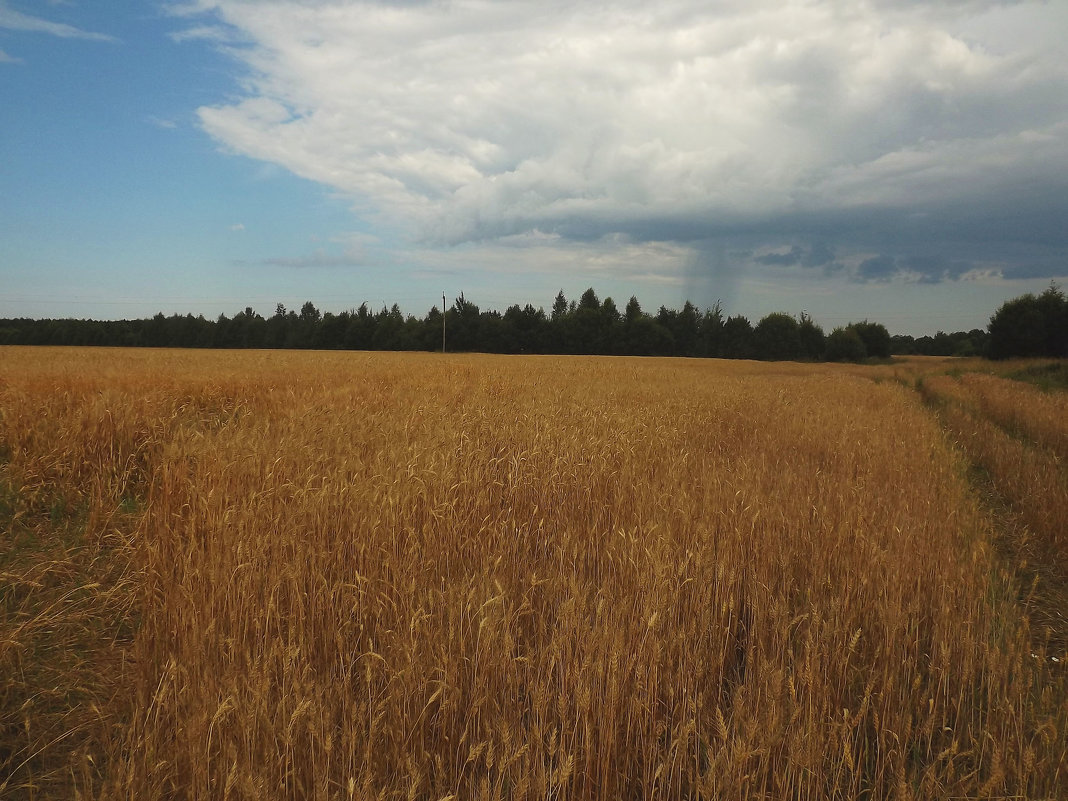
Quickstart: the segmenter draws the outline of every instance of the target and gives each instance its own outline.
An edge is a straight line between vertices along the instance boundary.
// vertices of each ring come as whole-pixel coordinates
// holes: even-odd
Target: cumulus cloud
[[[926,253],[903,256],[897,256],[882,254],[862,259],[851,274],[855,281],[885,283],[895,280],[908,283],[933,284],[949,281],[956,281],[968,277],[984,277],[1003,272],[965,259],[953,259],[939,254]]]
[[[757,264],[836,269],[837,242],[956,226],[959,237],[978,219],[987,236],[1020,235],[1006,208],[1043,193],[1054,202],[1027,207],[1032,225],[1054,233],[1068,207],[1068,71],[1048,36],[1021,37],[1019,18],[1063,31],[1068,14],[1061,6],[989,2],[923,3],[909,2],[780,4],[765,0],[574,3],[557,0],[457,0],[449,3],[320,0],[199,0],[174,8],[185,18],[201,16],[206,24],[174,35],[244,42],[225,47],[243,66],[239,97],[198,110],[203,128],[228,150],[278,165],[346,194],[363,217],[380,219],[427,244],[487,243],[544,231],[569,244],[597,243],[613,252],[647,242],[679,245],[744,232],[755,242]],[[883,280],[910,271],[903,252],[871,257],[855,267],[860,280]],[[917,273],[951,279],[954,267]]]
[[[53,22],[16,11],[12,9],[4,2],[0,1],[0,28],[19,31],[44,33],[63,38],[72,38],[102,41],[116,41],[114,37],[104,34],[86,31],[67,24]]]

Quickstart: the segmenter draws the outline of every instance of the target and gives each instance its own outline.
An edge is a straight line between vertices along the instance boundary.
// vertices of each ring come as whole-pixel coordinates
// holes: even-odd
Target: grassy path
[[[1035,648],[1056,663],[1068,666],[1068,435],[1068,393],[1054,389],[1044,392],[1010,379],[985,375],[927,375],[916,381],[917,391],[969,465],[968,480],[995,525],[997,550],[1018,583],[1021,601],[1030,620]]]
[[[120,699],[126,680],[126,653],[133,640],[134,605],[137,599],[124,545],[125,518],[93,519],[84,505],[12,484],[0,467],[0,561],[0,798],[62,798],[73,782],[85,789],[98,785],[106,769],[106,749],[114,727],[122,724],[114,714],[124,706]]]

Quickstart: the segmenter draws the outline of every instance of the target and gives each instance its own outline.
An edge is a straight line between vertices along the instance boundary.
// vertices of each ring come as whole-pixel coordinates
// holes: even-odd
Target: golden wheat
[[[1037,446],[1048,450],[1063,464],[1068,462],[1068,392],[1046,392],[1018,381],[980,373],[968,373],[960,377],[961,383],[971,391],[977,410],[1013,435],[1024,438]]]
[[[14,587],[41,584],[40,571],[71,563],[47,590],[79,604],[4,595],[2,714],[17,719],[20,701],[51,683],[65,690],[32,714],[78,726],[78,746],[16,727],[3,731],[9,791],[99,798],[927,798],[1056,795],[1068,771],[1066,679],[1034,639],[991,544],[991,519],[976,502],[964,462],[911,387],[864,368],[628,358],[4,350],[0,356],[0,475],[10,529],[74,543],[55,559],[39,544],[2,556]],[[17,671],[57,634],[83,657],[45,677]]]
[[[1050,397],[1036,389],[990,376],[970,374],[958,379],[948,376],[933,376],[924,380],[924,391],[941,404],[940,413],[948,428],[974,463],[988,473],[999,494],[1015,507],[1021,517],[1039,538],[1047,560],[1059,565],[1068,564],[1068,468],[1062,449],[1068,440],[1068,416],[1059,414],[1058,409],[1068,411],[1062,396]]]

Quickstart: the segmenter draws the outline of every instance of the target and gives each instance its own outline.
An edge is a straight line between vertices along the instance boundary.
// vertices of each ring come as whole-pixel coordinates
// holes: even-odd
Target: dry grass
[[[973,399],[975,410],[1011,434],[1027,440],[1031,444],[1048,451],[1062,464],[1068,463],[1068,392],[1046,392],[1022,382],[985,374],[969,373],[962,376],[960,380]]]
[[[0,622],[0,778],[17,797],[73,795],[93,798],[805,798],[1055,797],[1068,777],[1066,677],[1033,643],[1015,586],[991,549],[992,526],[967,482],[966,465],[910,387],[891,379],[873,384],[862,369],[681,360],[0,349],[1,518],[12,533],[36,531],[35,546],[0,556],[7,582]],[[77,664],[49,660],[41,645],[78,653]],[[898,378],[899,367],[870,368],[874,378]]]
[[[1019,383],[983,375],[967,375],[962,378],[935,376],[923,380],[923,392],[939,404],[940,415],[965,452],[975,464],[987,472],[1000,494],[1017,509],[1048,550],[1052,561],[1068,565],[1068,464],[1061,449],[1068,440],[1068,414],[1059,414],[1057,410],[1068,412],[1064,396],[1049,397],[1040,391]],[[1034,416],[1025,412],[1034,407]]]
[[[986,374],[966,373],[958,376],[932,375],[922,379],[922,392],[937,408],[939,418],[976,470],[976,484],[985,492],[1002,522],[1000,529],[1002,550],[1019,563],[1018,572],[1029,586],[1022,588],[1030,602],[1030,614],[1037,624],[1034,635],[1051,641],[1054,650],[1062,655],[1068,648],[1068,450],[1068,394],[1043,392],[1027,384]]]

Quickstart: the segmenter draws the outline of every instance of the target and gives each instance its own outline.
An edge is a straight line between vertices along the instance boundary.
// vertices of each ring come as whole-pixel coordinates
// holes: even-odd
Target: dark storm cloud
[[[819,242],[814,245],[805,256],[801,262],[804,267],[820,267],[828,264],[834,261],[835,257],[834,251],[825,243]]]
[[[1025,263],[1002,268],[1002,277],[1009,280],[1040,278],[1061,279],[1068,277],[1068,259],[1057,264],[1045,263]]]
[[[229,150],[274,163],[353,197],[363,213],[429,248],[492,247],[501,239],[518,238],[539,249],[602,248],[606,265],[639,242],[669,243],[691,249],[697,262],[707,241],[743,242],[757,267],[816,268],[866,281],[958,279],[983,258],[950,251],[979,244],[1007,255],[998,268],[1010,274],[1038,269],[1023,253],[1030,244],[1068,252],[1068,79],[1057,34],[1068,20],[1065,6],[985,2],[780,5],[767,0],[709,5],[695,0],[665,0],[655,11],[639,0],[591,4],[510,0],[499,3],[394,3],[387,14],[373,4],[199,0],[198,6],[252,44],[235,55],[249,64],[244,97],[199,110],[203,128]],[[665,263],[648,267],[669,278],[679,259],[673,247]],[[552,261],[535,252],[528,264]]]
[[[761,256],[755,258],[755,261],[761,264],[773,266],[790,266],[795,265],[801,262],[805,252],[799,246],[793,246],[791,250],[785,253],[771,253]]]
[[[907,256],[898,260],[900,272],[922,283],[938,283],[948,280],[957,280],[975,267],[972,263],[957,259],[950,259],[941,255],[924,254]]]
[[[898,273],[898,266],[896,261],[893,257],[885,255],[867,258],[857,267],[856,278],[862,281],[888,281]]]

